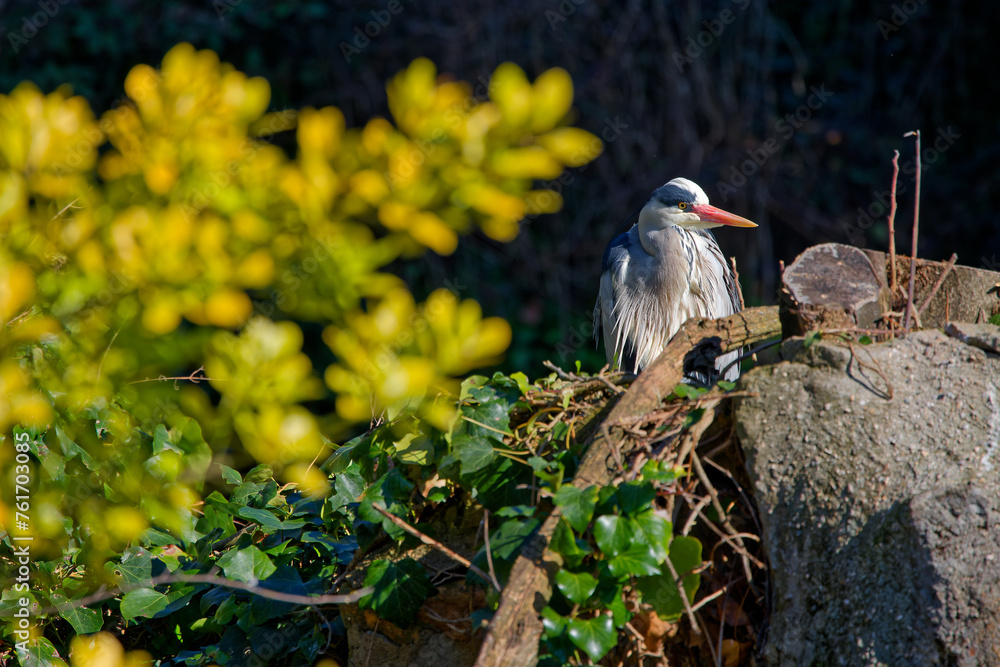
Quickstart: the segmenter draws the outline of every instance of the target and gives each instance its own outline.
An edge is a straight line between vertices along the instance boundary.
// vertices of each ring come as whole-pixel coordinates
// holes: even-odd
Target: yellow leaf
[[[483,220],[480,224],[482,229],[485,234],[496,241],[503,242],[509,242],[516,238],[519,231],[519,222],[520,218],[499,218],[494,217]]]
[[[369,169],[360,171],[352,175],[348,182],[350,189],[355,192],[371,206],[376,208],[390,193],[388,186],[384,177],[376,171]]]
[[[35,280],[31,270],[25,265],[20,263],[0,267],[0,319],[4,323],[8,322],[24,308],[32,297],[35,289]]]
[[[102,631],[92,635],[78,635],[70,641],[70,651],[71,663],[73,667],[123,667],[125,652],[122,646],[114,636],[107,632]]]
[[[527,209],[527,213],[533,215],[548,213],[553,213],[561,210],[564,201],[558,192],[550,190],[534,190],[529,192],[525,196],[525,201]]]
[[[573,84],[570,76],[563,68],[553,68],[543,73],[535,80],[533,92],[534,106],[532,110],[531,129],[537,134],[550,130],[566,115],[571,106],[573,98]]]
[[[105,510],[103,516],[106,529],[111,536],[123,544],[132,543],[149,526],[140,511],[132,507],[122,506],[114,506]]]
[[[329,159],[333,157],[339,149],[344,131],[345,123],[344,117],[341,111],[334,107],[326,107],[319,110],[309,108],[303,109],[298,118],[297,140],[299,147],[303,154],[310,155],[318,155]]]
[[[554,130],[538,138],[538,142],[563,164],[572,167],[578,167],[588,163],[600,155],[603,149],[602,141],[594,135],[582,129],[567,127]]]
[[[205,303],[205,317],[210,324],[225,328],[233,328],[244,322],[250,315],[252,311],[252,304],[248,296],[242,291],[231,289],[222,289],[211,295]]]
[[[173,331],[179,326],[181,318],[180,307],[175,296],[168,293],[160,293],[146,303],[142,315],[142,324],[150,332],[157,335],[164,335]]]
[[[413,206],[394,200],[390,200],[383,203],[378,210],[378,219],[386,228],[394,230],[403,230],[410,226],[412,220],[417,212]]]
[[[458,241],[457,234],[450,228],[435,214],[428,212],[423,212],[416,215],[409,231],[414,239],[423,245],[430,248],[440,255],[451,255],[457,247]]]
[[[237,267],[235,277],[244,287],[263,288],[270,284],[274,278],[275,270],[274,259],[270,252],[264,249],[258,249],[247,255]]]
[[[553,158],[548,151],[540,147],[530,147],[509,149],[497,152],[492,159],[494,171],[501,176],[509,178],[554,179],[562,172],[563,168],[559,161]]]
[[[502,117],[507,126],[522,127],[526,125],[530,118],[532,110],[532,87],[521,68],[514,63],[503,63],[496,69],[490,82],[488,91],[490,99],[494,101],[501,112]]]

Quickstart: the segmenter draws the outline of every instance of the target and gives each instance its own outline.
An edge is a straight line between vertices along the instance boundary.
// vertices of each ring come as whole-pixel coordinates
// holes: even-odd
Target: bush
[[[0,101],[0,225],[5,241],[0,253],[2,428],[16,440],[0,448],[5,493],[0,505],[8,548],[31,536],[28,590],[4,592],[0,616],[13,619],[25,595],[39,616],[30,641],[15,621],[4,627],[4,637],[32,648],[21,664],[57,664],[71,646],[80,665],[90,653],[121,648],[111,635],[71,639],[103,629],[156,655],[189,664],[224,663],[237,647],[260,645],[263,631],[283,633],[281,652],[294,664],[309,664],[323,646],[316,619],[290,613],[291,605],[231,592],[211,583],[173,583],[165,594],[137,584],[166,573],[205,573],[217,567],[230,579],[305,594],[320,593],[363,538],[364,522],[376,519],[359,499],[364,491],[404,516],[413,482],[396,466],[373,456],[325,471],[314,463],[362,424],[385,423],[367,438],[395,456],[404,442],[416,457],[423,442],[451,438],[460,426],[460,377],[499,358],[510,342],[511,327],[445,287],[418,304],[405,283],[385,268],[426,252],[452,254],[459,235],[479,232],[499,242],[513,240],[523,217],[559,209],[558,193],[533,188],[534,179],[551,179],[598,156],[602,142],[585,131],[564,125],[573,97],[568,73],[552,68],[530,83],[518,66],[502,64],[491,79],[488,99],[475,98],[469,85],[438,76],[431,61],[417,60],[387,84],[393,122],[379,117],[355,130],[336,108],[268,111],[269,85],[220,63],[216,55],[182,43],[166,54],[160,68],[137,65],[125,79],[126,100],[99,118],[65,87],[47,95],[25,82]],[[450,444],[458,471],[492,456],[468,433],[474,455]],[[292,159],[270,140],[294,129],[298,153]],[[81,601],[104,585],[127,590],[83,608]],[[7,573],[18,574],[18,559],[2,558]],[[341,462],[359,445],[337,449]]]

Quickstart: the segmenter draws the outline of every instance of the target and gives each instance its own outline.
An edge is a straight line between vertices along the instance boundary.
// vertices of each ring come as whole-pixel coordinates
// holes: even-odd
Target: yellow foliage
[[[84,99],[64,88],[45,94],[29,82],[0,97],[0,313],[0,428],[37,427],[52,451],[85,452],[95,478],[86,501],[71,502],[56,494],[39,501],[48,540],[67,540],[61,522],[86,515],[93,525],[107,525],[93,557],[113,542],[130,542],[148,524],[179,532],[191,530],[198,494],[185,471],[199,457],[166,449],[129,476],[101,465],[142,455],[159,424],[172,430],[193,416],[213,446],[273,464],[310,494],[326,490],[309,464],[324,447],[322,436],[378,415],[407,411],[445,429],[455,414],[442,395],[457,391],[461,375],[499,360],[512,339],[508,323],[483,315],[478,304],[441,289],[418,304],[401,279],[384,271],[396,261],[428,250],[445,256],[457,251],[459,236],[477,229],[500,242],[512,240],[524,216],[558,210],[563,200],[535,179],[555,179],[565,166],[580,166],[596,157],[602,146],[594,135],[566,125],[572,106],[573,84],[563,69],[545,71],[533,82],[513,63],[499,66],[486,92],[439,76],[432,62],[419,58],[386,85],[391,119],[376,118],[350,129],[336,107],[268,112],[270,84],[237,71],[213,53],[182,43],[166,53],[160,66],[137,65],[123,81],[129,100],[96,118]],[[320,329],[334,360],[317,369],[303,349],[315,352],[302,333]],[[269,141],[274,134],[294,128],[297,150],[291,156]],[[86,651],[111,650],[105,639],[85,638],[74,664],[89,664]],[[313,414],[302,403],[332,398],[337,414]]]
[[[117,639],[110,633],[102,631],[92,635],[79,635],[73,638],[70,643],[70,659],[72,667],[146,667],[152,664],[153,658],[148,652],[140,650],[126,652]]]

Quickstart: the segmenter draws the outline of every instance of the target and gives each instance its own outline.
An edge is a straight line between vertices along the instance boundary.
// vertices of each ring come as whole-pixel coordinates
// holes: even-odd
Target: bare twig
[[[730,262],[732,267],[734,280],[736,285],[739,286],[740,284],[739,277],[739,273],[737,269],[736,259],[735,256],[730,256]],[[741,289],[737,289],[738,294],[740,303],[740,312],[745,308],[745,304],[743,295]]]
[[[215,382],[223,380],[214,378],[210,378],[204,375],[204,365],[197,369],[187,376],[183,376],[167,377],[162,375],[157,378],[149,378],[125,383],[129,385],[148,382],[185,381],[189,381],[196,385],[202,381],[211,381]]]
[[[890,211],[888,217],[889,248],[891,272],[890,288],[893,299],[897,289],[894,226],[894,221],[897,205],[896,195],[897,187],[897,181],[899,170],[898,162],[899,156],[899,151],[894,149],[894,156],[892,161],[893,167],[893,174],[891,183],[890,200]]]
[[[701,630],[694,615],[694,612],[689,601],[685,590],[683,586],[683,578],[680,577],[669,556],[664,562],[667,566],[674,581],[686,612],[692,627],[692,631],[696,634],[701,634]]]
[[[497,579],[492,558],[489,537],[489,511],[484,508],[483,528],[484,526],[484,539],[486,554],[489,570],[490,579],[497,591],[501,591],[501,587]]]
[[[443,544],[421,532],[398,517],[390,513],[384,508],[375,503],[371,503],[373,508],[388,519],[393,523],[407,532],[421,540],[423,543],[436,549],[475,573],[485,581],[493,583],[499,593],[501,589],[498,584],[486,573],[472,563],[467,559]]]
[[[746,549],[741,537],[737,536],[737,532],[731,524],[718,496],[717,491],[711,483],[701,463],[696,451],[692,451],[691,459],[693,467],[702,483],[712,497],[712,503],[719,517],[721,525],[727,530],[741,548]],[[744,553],[743,558],[744,572],[748,582],[752,580],[753,576],[748,558],[748,554]]]
[[[921,151],[920,130],[915,130],[904,135],[904,137],[915,136],[916,140],[916,164],[915,187],[915,202],[911,249],[911,263],[909,281],[909,285],[904,328],[910,330],[911,314],[913,310],[913,304],[915,281],[915,276],[918,246],[919,218],[920,191],[921,175]]]
[[[324,595],[312,596],[291,594],[273,590],[256,585],[232,580],[210,574],[182,574],[173,573],[158,576],[131,586],[118,587],[110,589],[103,587],[93,594],[66,604],[43,608],[38,614],[46,614],[54,612],[63,612],[82,607],[117,596],[120,593],[124,593],[141,588],[151,588],[158,585],[177,583],[200,583],[209,584],[246,591],[259,596],[278,601],[312,606],[326,604],[350,604],[375,591],[373,586],[365,587],[344,595]]]
[[[922,315],[942,285],[944,281],[953,268],[957,260],[957,254],[953,253],[925,299],[923,304],[917,310],[918,314]]]

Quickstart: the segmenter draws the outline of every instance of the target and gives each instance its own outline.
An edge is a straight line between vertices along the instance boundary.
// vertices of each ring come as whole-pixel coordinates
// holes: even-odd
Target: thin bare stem
[[[44,614],[55,612],[64,612],[115,597],[119,594],[142,588],[151,588],[158,585],[178,583],[200,583],[209,584],[246,591],[262,597],[278,601],[312,606],[326,604],[350,604],[375,591],[373,586],[365,587],[344,595],[326,595],[310,596],[285,593],[251,584],[227,579],[210,574],[183,574],[171,573],[152,578],[148,580],[137,582],[132,586],[109,589],[103,587],[93,594],[69,603],[42,609],[39,613]]]
[[[421,540],[423,543],[436,549],[475,573],[485,581],[493,583],[499,593],[501,589],[489,575],[473,564],[467,559],[443,544],[421,532],[398,517],[388,512],[385,508],[373,503],[372,507],[381,514],[393,523],[407,532]]]
[[[490,579],[497,591],[501,591],[501,587],[497,579],[492,558],[489,536],[489,511],[484,508],[484,516],[483,520],[484,532],[484,540],[489,571]]]
[[[944,281],[951,271],[957,261],[957,254],[953,253],[942,272],[936,281],[925,299],[923,304],[917,309],[918,315],[922,316],[924,312],[942,285]]]
[[[679,576],[677,571],[669,557],[665,559],[664,563],[668,568],[677,588],[679,594],[692,627],[692,631],[696,634],[702,634],[683,585],[683,579]]]
[[[916,264],[918,247],[919,217],[921,174],[921,148],[920,131],[916,130],[903,136],[916,136],[916,165],[914,219],[913,224],[911,250],[911,261],[908,296],[906,308],[904,328],[909,330],[913,308]]]
[[[895,253],[894,220],[897,207],[896,193],[897,189],[897,181],[899,170],[898,162],[899,156],[899,151],[894,149],[894,156],[892,161],[893,167],[893,174],[891,183],[890,200],[890,211],[888,217],[889,248],[891,272],[890,292],[894,297],[897,289],[896,272],[896,257]]]

